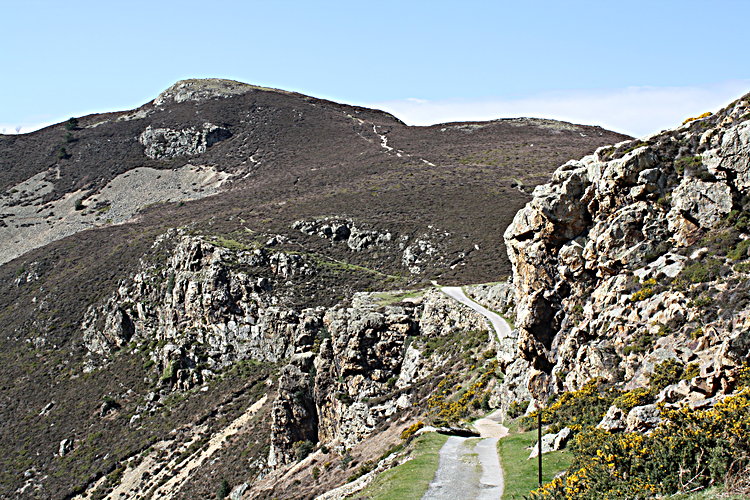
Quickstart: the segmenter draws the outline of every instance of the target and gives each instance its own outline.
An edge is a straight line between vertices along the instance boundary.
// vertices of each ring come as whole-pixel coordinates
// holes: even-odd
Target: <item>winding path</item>
[[[496,333],[499,340],[510,337],[512,335],[510,326],[500,315],[482,306],[468,297],[461,287],[449,287],[440,287],[441,291],[455,300],[469,307],[487,318],[490,322]]]
[[[435,476],[422,500],[452,500],[461,499],[496,500],[502,497],[504,486],[504,479],[497,451],[497,441],[508,434],[508,429],[499,423],[500,413],[496,411],[472,424],[480,434],[479,438],[450,437],[440,451],[438,468]],[[502,317],[468,298],[460,287],[442,287],[441,290],[447,295],[485,316],[491,323],[499,339],[511,336],[511,328]]]

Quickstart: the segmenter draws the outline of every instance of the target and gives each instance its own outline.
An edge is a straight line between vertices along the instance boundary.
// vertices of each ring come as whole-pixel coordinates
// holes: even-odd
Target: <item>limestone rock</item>
[[[171,158],[181,156],[191,156],[201,154],[214,144],[227,139],[231,136],[231,131],[210,123],[204,123],[201,128],[190,127],[178,130],[163,128],[153,128],[149,125],[141,134],[138,139],[144,147],[144,154],[150,158],[154,159]]]
[[[72,451],[74,443],[73,439],[63,439],[59,445],[58,456],[62,457],[66,455]]]
[[[566,426],[558,432],[553,434],[547,434],[542,437],[542,454],[548,453],[552,451],[556,451],[564,448],[572,435],[572,430]],[[529,459],[537,457],[539,453],[538,442],[533,445]]]
[[[620,431],[624,430],[626,426],[624,420],[625,416],[623,411],[618,407],[613,405],[608,410],[602,420],[596,427],[612,432]]]
[[[638,406],[631,409],[626,418],[626,426],[625,430],[629,432],[647,432],[653,429],[661,422],[660,413],[656,405],[654,404],[650,404],[648,405]]]
[[[725,254],[749,236],[742,214],[750,208],[750,103],[742,99],[702,122],[601,149],[592,155],[561,165],[548,183],[537,187],[529,203],[517,213],[504,236],[513,271],[517,360],[506,368],[505,382],[499,392],[503,409],[513,401],[536,399],[543,400],[553,394],[577,389],[594,377],[601,377],[627,390],[646,386],[656,366],[668,358],[712,368],[711,372],[668,388],[660,396],[661,400],[691,404],[730,392],[738,360],[750,354],[750,344],[742,334],[750,313],[743,271]],[[638,409],[630,426],[646,428],[652,423],[644,409]],[[619,428],[620,415],[609,415],[602,426]]]

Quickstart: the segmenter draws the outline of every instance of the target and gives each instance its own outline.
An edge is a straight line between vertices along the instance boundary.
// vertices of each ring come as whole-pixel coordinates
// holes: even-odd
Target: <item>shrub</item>
[[[710,258],[704,262],[696,261],[688,265],[681,271],[680,276],[690,282],[695,283],[700,283],[714,280],[720,276],[723,270],[723,265],[718,259]]]
[[[649,389],[643,388],[637,388],[630,391],[624,392],[615,398],[612,404],[626,413],[636,406],[642,406],[651,403],[653,400],[653,394]]]
[[[599,424],[617,394],[617,392],[606,386],[604,379],[592,379],[583,386],[580,390],[561,393],[556,399],[549,402],[547,408],[542,409],[542,423],[547,424],[554,424],[560,428],[566,427],[576,428]],[[531,428],[535,426],[539,409],[525,416],[520,421],[521,426],[525,428]]]
[[[636,302],[644,300],[651,297],[655,294],[654,288],[657,283],[655,279],[651,278],[646,280],[642,282],[642,288],[631,295],[631,301]]]
[[[343,391],[336,394],[336,399],[337,399],[347,406],[353,404],[354,400],[347,392],[343,392]]]
[[[694,378],[700,374],[700,366],[696,363],[689,363],[685,368],[681,377],[681,379],[690,380]]]
[[[57,159],[60,160],[70,158],[70,154],[67,151],[65,147],[61,147],[57,150],[56,155]]]
[[[217,494],[217,498],[221,500],[222,500],[228,497],[231,491],[231,489],[227,480],[223,478],[218,489]]]
[[[295,460],[300,461],[307,457],[314,449],[315,445],[309,440],[302,440],[294,443],[292,447],[295,458]]]
[[[711,409],[693,409],[686,407],[675,409],[661,408],[662,423],[648,436],[633,433],[613,434],[601,429],[590,429],[575,436],[570,447],[575,456],[571,466],[566,474],[532,493],[531,498],[580,499],[621,498],[642,498],[671,495],[680,491],[694,491],[722,481],[733,471],[743,470],[750,465],[750,441],[746,438],[750,429],[750,389],[744,389],[719,402]]]
[[[486,392],[486,387],[490,380],[495,377],[498,364],[496,359],[487,364],[484,371],[474,383],[461,393],[461,387],[455,374],[441,380],[435,391],[428,400],[428,408],[436,413],[435,421],[441,423],[453,424],[469,414],[472,408],[479,408]]]
[[[83,198],[80,198],[76,200],[74,208],[76,211],[80,211],[86,208],[84,204],[83,203]]]
[[[683,157],[675,160],[674,165],[675,170],[678,174],[682,175],[686,170],[691,171],[699,168],[702,164],[702,158],[699,154],[695,156]]]
[[[676,383],[682,379],[685,372],[685,364],[675,359],[671,358],[662,362],[654,367],[653,371],[649,376],[649,382],[651,389],[654,393],[657,393],[666,386]]]
[[[729,251],[727,255],[733,260],[737,261],[746,258],[748,255],[748,249],[750,249],[750,239],[739,241],[739,243],[733,249]]]
[[[365,463],[361,464],[357,470],[347,478],[347,482],[351,482],[368,473],[375,468],[375,464],[370,461],[366,461]]]
[[[737,385],[740,387],[750,387],[750,364],[746,363],[739,369],[737,377]]]
[[[416,433],[420,429],[425,425],[423,421],[418,421],[405,429],[401,432],[400,437],[403,440],[410,440]]]
[[[693,121],[705,118],[713,115],[712,114],[711,112],[706,112],[694,117],[690,117],[683,121],[682,125],[684,125]]]
[[[507,415],[511,418],[517,418],[524,414],[528,407],[531,401],[515,401],[510,404]]]
[[[704,308],[710,306],[713,302],[713,298],[706,295],[702,295],[692,300],[688,304],[688,306],[698,308]]]
[[[72,117],[67,120],[65,124],[65,128],[68,130],[74,130],[78,129],[79,126],[78,121],[75,117]]]
[[[177,361],[172,360],[164,368],[161,375],[160,380],[163,384],[164,383],[172,381],[176,373],[177,367]]]
[[[651,347],[656,339],[656,337],[645,330],[643,330],[633,336],[629,344],[625,346],[624,353],[626,356],[632,353],[638,354],[640,353],[647,352]]]

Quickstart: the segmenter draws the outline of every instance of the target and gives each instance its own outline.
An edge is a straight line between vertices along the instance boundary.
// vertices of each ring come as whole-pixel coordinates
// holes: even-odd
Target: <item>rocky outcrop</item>
[[[423,356],[421,351],[413,346],[411,341],[418,337],[439,337],[459,331],[487,329],[484,318],[470,309],[456,306],[456,302],[434,289],[419,298],[384,307],[377,301],[377,294],[356,293],[349,308],[343,305],[327,310],[323,319],[323,327],[304,353],[292,361],[293,369],[285,370],[282,377],[280,394],[275,404],[270,463],[280,465],[294,460],[294,443],[305,440],[323,443],[345,450],[351,448],[372,433],[377,426],[414,404],[414,390],[422,383],[439,373],[446,360],[431,356]],[[313,419],[317,425],[316,429],[308,428]],[[309,404],[310,398],[314,401],[314,408]],[[300,429],[310,429],[302,434]]]
[[[391,231],[380,231],[364,228],[355,224],[352,220],[334,217],[326,217],[321,219],[295,221],[291,227],[305,234],[329,240],[333,243],[344,243],[352,252],[374,251],[380,249],[388,249],[401,254],[401,265],[407,269],[413,274],[420,274],[428,267],[438,267],[447,263],[444,250],[444,242],[451,237],[450,233],[440,231],[430,225],[425,232],[416,236],[402,235],[397,238]],[[461,253],[450,265],[451,269],[464,264],[465,253]]]
[[[274,90],[255,86],[231,80],[223,79],[210,78],[208,79],[189,79],[179,81],[160,94],[153,102],[153,106],[163,106],[169,102],[179,103],[187,101],[201,101],[211,99],[227,98],[236,95],[240,95],[257,89],[266,90]]]
[[[334,307],[297,310],[283,305],[288,284],[315,276],[315,267],[302,255],[282,252],[277,245],[259,248],[226,248],[207,237],[172,231],[154,244],[170,255],[166,265],[142,264],[142,271],[120,284],[116,293],[100,304],[91,306],[81,327],[90,359],[85,369],[90,372],[107,363],[115,351],[129,348],[148,356],[154,388],[138,412],[153,412],[162,397],[173,391],[183,391],[203,384],[240,360],[278,364],[277,394],[271,410],[269,467],[279,467],[300,459],[314,444],[323,443],[342,452],[367,438],[378,426],[412,407],[422,384],[433,384],[450,359],[433,352],[424,353],[424,340],[467,331],[488,331],[485,318],[435,289],[423,292],[361,293]],[[494,334],[487,332],[487,347],[499,348]]]
[[[701,368],[681,385],[662,389],[658,399],[671,402],[705,400],[732,390],[736,370],[747,357],[746,329],[750,323],[750,302],[746,285],[750,181],[750,100],[747,96],[717,114],[640,141],[631,141],[600,149],[593,155],[561,165],[549,183],[536,188],[528,205],[518,212],[505,234],[515,290],[520,364],[505,376],[509,398],[543,398],[560,391],[577,389],[592,377],[601,377],[629,388],[648,385],[655,366],[668,360]],[[614,414],[602,425],[622,427],[623,416]],[[627,427],[638,427],[643,420],[627,417]]]
[[[216,245],[200,237],[176,236],[177,241],[167,267],[148,268],[121,284],[116,293],[103,304],[91,306],[82,324],[84,342],[91,354],[89,370],[105,361],[110,353],[132,342],[135,348],[148,352],[164,383],[180,388],[189,388],[234,362],[246,359],[268,362],[277,362],[289,358],[299,346],[309,344],[322,323],[323,309],[308,309],[297,311],[278,305],[279,299],[274,293],[274,281],[309,275],[314,271],[301,256],[259,249],[236,252]]]
[[[204,123],[201,128],[190,127],[178,130],[166,128],[153,128],[149,125],[139,137],[139,141],[144,147],[144,154],[150,158],[155,159],[172,158],[182,156],[191,156],[203,153],[210,147],[216,143],[228,139],[232,135],[229,130],[210,123]]]
[[[389,246],[393,238],[391,232],[382,232],[363,229],[355,225],[351,220],[343,219],[338,219],[326,218],[321,220],[306,221],[300,220],[293,223],[292,228],[309,235],[313,235],[330,240],[333,242],[344,242],[352,251],[359,252],[372,247],[381,247]]]

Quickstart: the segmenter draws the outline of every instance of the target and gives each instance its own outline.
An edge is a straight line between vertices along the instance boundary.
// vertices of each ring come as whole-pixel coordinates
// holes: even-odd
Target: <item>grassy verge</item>
[[[522,499],[538,486],[537,459],[527,460],[530,453],[528,448],[536,443],[536,430],[521,432],[511,427],[510,434],[498,442],[498,447],[505,480],[504,499]],[[564,450],[543,454],[543,479],[545,483],[551,481],[555,475],[567,469],[573,456],[568,452]]]
[[[414,440],[411,454],[412,460],[386,471],[381,474],[364,490],[358,493],[354,498],[364,498],[376,500],[398,500],[420,498],[424,495],[437,470],[439,458],[439,450],[447,440],[448,436],[430,432],[421,435]]]
[[[408,290],[404,291],[382,292],[375,293],[374,297],[380,305],[385,306],[395,304],[403,301],[409,298],[416,298],[422,296],[426,292],[426,288],[421,290]]]

